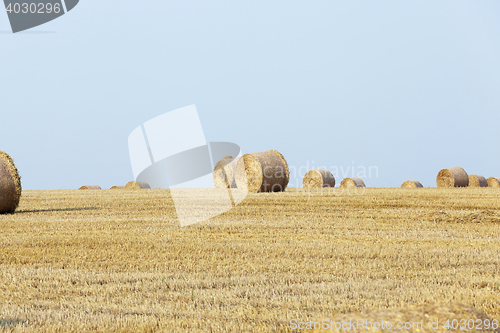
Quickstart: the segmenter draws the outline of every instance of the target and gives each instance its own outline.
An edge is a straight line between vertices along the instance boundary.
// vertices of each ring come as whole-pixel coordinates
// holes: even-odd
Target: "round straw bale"
[[[231,156],[228,155],[216,163],[212,173],[213,177],[213,181],[216,188],[235,188],[236,184],[234,178],[234,171],[236,164],[235,159]]]
[[[439,172],[437,176],[436,181],[438,187],[443,187],[447,188],[456,187],[467,187],[469,184],[469,179],[468,175],[464,169],[460,167],[450,167],[452,168],[443,169]]]
[[[487,179],[488,185],[490,187],[496,188],[500,188],[500,178],[491,177]]]
[[[285,190],[288,185],[290,178],[290,173],[287,161],[286,160],[282,154],[276,150],[269,150],[275,153],[279,158],[283,164],[285,173],[283,180],[282,178],[283,184],[282,182],[283,190],[284,192]]]
[[[258,152],[244,155],[236,161],[235,178],[237,188],[245,190],[252,193],[263,192],[275,192],[284,191],[289,181],[289,171],[287,163],[283,156],[278,152],[274,150],[268,150],[264,152]]]
[[[7,153],[0,151],[0,214],[9,213],[14,213],[19,204],[20,199],[22,190],[21,185],[20,177],[16,168],[13,160]]]
[[[231,189],[232,188],[237,188],[235,177],[235,171],[237,163],[239,159],[240,158],[235,158],[228,164],[224,167],[225,172],[226,174],[226,178]]]
[[[102,188],[98,185],[85,185],[79,188],[81,190],[98,190]]]
[[[362,187],[366,187],[366,186],[363,180],[359,178],[346,178],[341,182],[340,187],[343,188],[349,188]]]
[[[303,184],[303,188],[310,189],[318,189],[324,187],[335,187],[335,179],[333,175],[330,171],[326,170],[318,169],[314,169],[308,171],[304,176],[302,184]]]
[[[468,175],[469,181],[469,187],[488,187],[488,182],[483,176],[477,175]]]
[[[150,185],[148,183],[144,182],[129,181],[125,186],[125,189],[151,189]]]
[[[119,185],[117,186],[113,186],[109,189],[124,189],[125,187],[126,186]]]
[[[415,181],[410,180],[406,181],[401,185],[401,188],[423,188],[423,186],[419,181]]]

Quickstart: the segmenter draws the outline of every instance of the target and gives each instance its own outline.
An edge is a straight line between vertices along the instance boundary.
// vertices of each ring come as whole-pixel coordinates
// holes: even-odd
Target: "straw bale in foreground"
[[[12,158],[6,153],[0,150],[0,214],[7,213],[13,213],[16,209],[18,207],[22,191],[20,177],[17,169]]]

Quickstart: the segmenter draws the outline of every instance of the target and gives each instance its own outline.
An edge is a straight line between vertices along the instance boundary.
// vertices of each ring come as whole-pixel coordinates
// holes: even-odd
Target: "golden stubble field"
[[[458,302],[475,307],[500,320],[500,191],[493,189],[421,189],[415,190],[366,188],[355,193],[340,190],[305,193],[297,189],[288,189],[286,193],[253,194],[231,211],[205,222],[180,228],[168,190],[24,191],[18,211],[13,215],[0,215],[0,328],[5,331],[82,332],[88,331],[147,332],[245,331],[250,332],[289,331],[291,319],[305,321],[322,317],[330,318],[360,311],[404,307],[432,302]]]

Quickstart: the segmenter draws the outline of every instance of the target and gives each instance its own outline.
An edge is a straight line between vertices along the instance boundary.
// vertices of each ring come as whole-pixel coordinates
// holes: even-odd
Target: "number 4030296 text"
[[[61,5],[58,3],[54,4],[48,3],[37,3],[39,4],[33,3],[30,4],[26,3],[9,3],[5,10],[9,13],[25,13],[23,14],[29,13],[33,14],[56,13],[56,14],[61,12]]]

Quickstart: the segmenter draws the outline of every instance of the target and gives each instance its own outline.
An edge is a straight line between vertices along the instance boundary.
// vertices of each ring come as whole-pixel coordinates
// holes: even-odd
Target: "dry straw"
[[[487,179],[488,185],[489,187],[496,188],[500,188],[500,178],[491,177]]]
[[[477,175],[470,175],[468,176],[469,180],[469,187],[488,187],[488,182],[483,176]]]
[[[303,183],[303,188],[308,189],[317,189],[325,187],[335,187],[335,179],[333,175],[330,171],[326,170],[318,169],[310,170],[304,175],[302,185]]]
[[[236,166],[237,160],[232,157],[228,155],[216,163],[212,173],[213,177],[213,181],[216,188],[236,188],[236,185],[234,171]]]
[[[419,181],[411,180],[407,180],[409,181],[405,181],[401,186],[401,188],[423,188],[423,186]]]
[[[117,189],[123,189],[126,187],[122,185],[117,185],[119,186],[113,186],[109,189],[114,189],[112,190]]]
[[[244,155],[236,161],[235,178],[237,188],[245,190],[251,193],[264,192],[276,192],[285,191],[289,181],[289,172],[288,165],[282,154],[275,150],[268,150],[264,152],[258,152]]]
[[[442,187],[448,188],[455,187],[467,187],[469,184],[469,179],[468,175],[464,169],[460,167],[450,167],[452,168],[442,169],[438,174],[436,180],[437,186],[441,188]]]
[[[451,329],[451,327],[465,323],[469,323],[469,327],[463,332],[498,332],[491,319],[483,312],[473,307],[457,303],[432,303],[408,308],[377,310],[356,314],[343,315],[334,319],[318,319],[313,322],[320,323],[329,322],[335,327],[326,327],[316,323],[316,328],[311,325],[311,329],[306,329],[305,332],[347,332],[349,327],[349,322],[360,323],[353,332],[395,332],[416,332],[441,333],[455,331],[445,327],[447,319]],[[401,322],[403,326],[398,329],[397,324]],[[347,323],[344,328],[340,327],[342,323]],[[382,321],[386,324],[381,328]],[[391,328],[388,327],[390,322]]]
[[[7,213],[13,213],[16,209],[18,207],[21,195],[22,190],[20,178],[17,168],[16,169],[13,159],[6,153],[0,150],[0,214]]]
[[[340,187],[343,188],[349,188],[362,187],[366,187],[366,186],[363,180],[359,178],[346,178],[341,182]]]
[[[129,181],[125,186],[125,189],[151,189],[150,185],[148,183],[144,182]]]
[[[98,185],[85,185],[79,188],[81,190],[99,190],[102,188]]]

